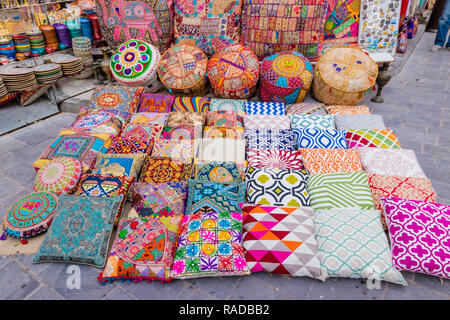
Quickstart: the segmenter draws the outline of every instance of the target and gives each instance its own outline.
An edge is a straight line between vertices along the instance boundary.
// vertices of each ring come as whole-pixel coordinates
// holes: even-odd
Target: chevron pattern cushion
[[[345,137],[347,141],[349,148],[362,147],[387,148],[392,148],[397,149],[401,148],[399,141],[396,135],[392,130],[388,129],[350,129],[346,131]]]
[[[291,116],[291,125],[293,129],[310,129],[331,130],[335,129],[334,115],[308,115],[296,114]]]
[[[286,113],[287,115],[296,114],[308,114],[323,115],[327,114],[326,110],[325,109],[325,105],[322,103],[300,103],[296,104],[292,104],[287,106],[286,109]]]
[[[254,115],[258,114],[263,115],[285,115],[285,105],[284,103],[274,102],[247,102],[245,106],[245,110],[248,115]]]
[[[330,130],[308,129],[293,129],[294,136],[297,142],[297,148],[326,148],[330,149],[334,148],[339,149],[348,149],[347,143],[345,139],[345,131],[339,130]]]
[[[245,129],[245,137],[247,141],[247,149],[278,149],[292,151],[296,151],[295,144],[295,138],[294,134],[292,130],[283,130],[261,129]]]

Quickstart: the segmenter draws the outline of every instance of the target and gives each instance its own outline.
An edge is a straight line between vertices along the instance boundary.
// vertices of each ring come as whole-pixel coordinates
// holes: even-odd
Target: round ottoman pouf
[[[35,180],[34,187],[34,192],[50,192],[58,195],[67,193],[76,186],[82,173],[82,165],[80,161],[76,159],[67,157],[60,157],[52,160],[38,170]]]
[[[194,46],[186,44],[180,44],[172,47],[165,51],[158,66],[158,74],[161,81],[166,88],[171,92],[176,93],[180,93],[191,96],[202,96],[207,94],[208,90],[206,72],[208,60],[206,55],[198,48]]]
[[[161,58],[161,55],[156,47],[143,41],[132,39],[120,45],[116,51],[112,56],[110,60],[110,69],[114,78],[121,84],[125,86],[147,86],[153,82],[152,86],[156,85],[157,79],[156,73],[158,64]]]
[[[361,50],[357,48],[345,47],[336,47],[326,51],[319,59],[314,72],[313,91],[317,100],[328,105],[354,105],[362,101],[367,93],[374,85],[378,74],[378,66],[372,59]]]
[[[267,102],[273,101],[276,102],[282,102],[286,104],[292,104],[302,102],[305,98],[309,90],[313,77],[313,69],[311,63],[300,53],[292,51],[282,52],[267,57],[262,61],[261,68],[260,99]]]
[[[220,98],[232,98],[245,99],[251,97],[256,92],[259,75],[259,61],[255,54],[247,47],[239,45],[232,45],[222,49],[213,55],[208,64],[208,74],[209,80],[216,96]]]
[[[54,211],[55,211],[58,201],[56,195],[48,192],[35,192],[27,195],[12,206],[6,215],[3,221],[3,228],[6,234],[12,237],[22,239],[32,237],[44,232],[48,229],[52,221]]]

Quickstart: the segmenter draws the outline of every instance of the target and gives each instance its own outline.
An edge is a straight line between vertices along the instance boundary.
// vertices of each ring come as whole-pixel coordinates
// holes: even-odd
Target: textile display
[[[59,157],[49,161],[40,168],[37,173],[34,181],[33,192],[48,192],[57,195],[69,193],[78,183],[83,170],[81,162],[76,159],[67,157]]]
[[[137,87],[115,86],[99,85],[95,87],[89,103],[89,108],[96,109],[111,109],[128,112],[132,113],[136,111],[140,101],[140,97],[144,90],[144,87]]]
[[[200,112],[171,112],[167,121],[166,126],[171,127],[179,125],[203,126],[205,124],[206,120],[206,113]]]
[[[400,149],[401,147],[398,138],[395,133],[395,132],[389,129],[348,129],[346,132],[346,138],[349,148],[362,147],[387,148]]]
[[[183,111],[194,112],[207,112],[209,109],[210,101],[210,97],[176,97],[173,104],[172,109],[172,111],[183,112]]]
[[[160,137],[163,131],[164,125],[160,124],[146,124],[130,123],[125,126],[122,130],[121,136],[124,138],[132,138],[139,139],[142,141],[146,141],[150,142],[150,139],[156,139]]]
[[[328,15],[324,25],[324,43],[342,44],[347,43],[356,43],[358,40],[359,20],[361,0],[338,0],[334,7]]]
[[[156,125],[165,126],[166,123],[170,113],[155,113],[141,112],[139,113],[134,113],[131,117],[129,123],[132,124],[152,125]]]
[[[139,181],[149,183],[159,183],[183,181],[191,177],[192,165],[166,157],[147,157],[141,169]]]
[[[248,101],[244,99],[228,99],[212,98],[210,102],[210,110],[213,111],[225,111],[227,110],[237,112],[241,112],[245,113],[245,103]]]
[[[272,115],[257,115],[253,114],[251,115],[245,115],[243,119],[244,119],[244,125],[246,129],[278,129],[287,130],[291,129],[291,121],[289,116],[279,115],[278,116]]]
[[[213,182],[239,182],[245,180],[245,171],[246,167],[244,163],[239,164],[239,163],[223,161],[202,161],[196,160],[194,166],[194,180],[201,180]]]
[[[299,114],[294,114],[290,116],[291,120],[291,125],[293,129],[310,129],[331,130],[335,130],[335,121],[333,115],[318,115],[312,114],[314,115],[306,114],[307,115]]]
[[[194,157],[195,153],[195,144],[193,140],[179,140],[159,139],[155,139],[155,144],[151,156],[154,157],[167,157],[187,163],[191,163]]]
[[[352,115],[341,115],[335,117],[336,128],[341,130],[356,129],[370,129],[385,130],[386,128],[384,123],[382,115],[374,114],[369,115],[363,114],[356,114]]]
[[[296,142],[294,134],[292,130],[283,130],[261,129],[245,129],[245,137],[247,141],[247,149],[261,149],[268,150],[275,149],[291,151],[296,151]]]
[[[287,115],[298,114],[306,114],[323,115],[327,114],[327,113],[325,109],[325,105],[322,103],[295,103],[297,104],[292,104],[287,106],[286,109],[286,113]]]
[[[86,132],[90,134],[97,133],[104,133],[109,134],[113,137],[117,136],[120,132],[123,125],[127,122],[131,115],[130,113],[111,109],[92,109],[81,106],[79,114],[74,122],[71,124],[70,129],[76,131],[82,131]]]
[[[240,127],[244,127],[243,112],[237,113],[233,111],[224,110],[222,111],[208,111],[207,114],[206,126],[225,127],[229,128]]]
[[[153,148],[153,136],[146,131],[143,126],[138,125],[129,131],[125,133],[121,136],[116,137],[112,142],[109,148],[107,153],[124,154],[135,154],[137,153],[150,154]],[[130,129],[130,127],[127,128]]]
[[[347,149],[348,147],[345,137],[345,130],[331,130],[309,129],[292,129],[296,142],[298,148],[315,148],[338,149]]]
[[[228,128],[226,127],[212,127],[206,126],[204,127],[203,138],[207,139],[214,138],[238,139],[244,139],[245,136],[243,127]]]
[[[302,162],[302,157],[300,152],[296,151],[291,151],[279,149],[246,149],[247,155],[248,167],[265,168],[270,168],[291,169],[300,170],[304,169]]]
[[[239,163],[245,163],[245,140],[241,139],[217,138],[207,139],[209,138],[204,138],[199,141],[198,153],[196,158],[199,160],[208,161],[229,161]]]
[[[245,104],[245,110],[248,115],[285,115],[285,104],[280,102],[260,102],[250,101]]]
[[[168,113],[172,110],[172,106],[176,96],[160,94],[142,93],[139,107],[136,112],[153,112]]]
[[[324,107],[329,114],[340,115],[363,114],[371,114],[371,112],[368,106],[362,105],[353,105],[347,106],[333,105],[329,105]]]
[[[162,134],[162,138],[164,139],[183,140],[188,140],[201,139],[203,135],[203,131],[201,126],[187,125],[180,125],[178,126],[168,126],[164,127]]]
[[[358,152],[353,149],[321,149],[317,148],[315,149],[300,149],[301,154],[305,168],[309,171],[310,174],[335,173],[347,173],[363,171],[360,161]]]
[[[138,153],[136,154],[100,154],[97,158],[96,162],[95,167],[91,172],[95,174],[107,175],[111,175],[116,177],[131,176],[137,179],[143,163],[147,155]]]

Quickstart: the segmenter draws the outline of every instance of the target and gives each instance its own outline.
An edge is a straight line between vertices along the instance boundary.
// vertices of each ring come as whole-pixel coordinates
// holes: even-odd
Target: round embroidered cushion
[[[231,45],[214,54],[211,58],[208,64],[208,76],[212,87],[216,96],[222,98],[236,98],[245,99],[251,97],[256,91],[259,75],[260,68],[259,61],[255,54],[247,47],[239,45]]]
[[[268,102],[272,101],[277,102],[282,102],[286,104],[292,104],[302,102],[305,98],[309,90],[313,77],[313,68],[310,62],[300,53],[293,51],[276,53],[268,57],[263,60],[261,66],[261,76],[260,96],[261,100]]]
[[[6,215],[3,221],[3,228],[6,234],[12,237],[22,239],[32,237],[46,231],[49,227],[53,218],[53,214],[56,208],[58,201],[56,194],[45,192],[35,192],[27,195],[12,206]]]
[[[76,186],[82,173],[82,165],[80,161],[76,159],[67,157],[58,157],[46,163],[43,167],[38,170],[35,180],[34,187],[34,192],[50,192],[58,195],[67,193]]]

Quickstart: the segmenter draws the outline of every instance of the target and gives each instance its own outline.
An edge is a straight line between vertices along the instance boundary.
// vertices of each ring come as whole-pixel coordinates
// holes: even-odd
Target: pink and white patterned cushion
[[[272,115],[245,115],[244,118],[244,125],[246,129],[291,129],[291,122],[289,116],[281,115],[276,116]]]

